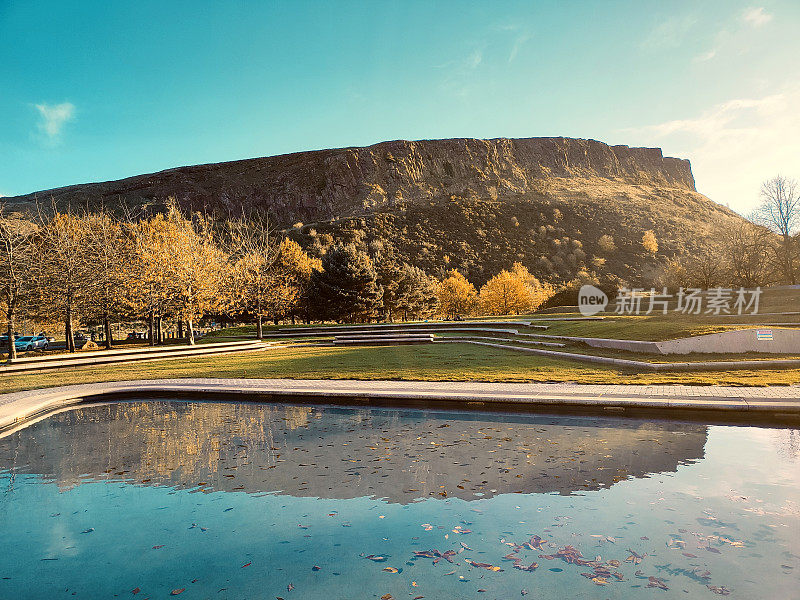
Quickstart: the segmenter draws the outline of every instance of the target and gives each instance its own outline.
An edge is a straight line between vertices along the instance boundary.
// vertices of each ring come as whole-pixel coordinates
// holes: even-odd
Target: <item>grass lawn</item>
[[[240,353],[221,356],[198,357],[39,372],[19,375],[0,376],[0,392],[7,392],[70,384],[120,380],[188,377],[251,378],[307,378],[426,380],[517,382],[569,381],[579,383],[738,385],[779,385],[800,384],[800,369],[783,370],[682,373],[634,373],[592,365],[583,365],[505,350],[465,344],[439,344],[433,345],[370,347],[279,347],[266,351]]]

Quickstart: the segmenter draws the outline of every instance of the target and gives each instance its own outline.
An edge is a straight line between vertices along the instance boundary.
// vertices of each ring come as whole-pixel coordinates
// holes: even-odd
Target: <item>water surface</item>
[[[89,406],[58,414],[0,439],[0,533],[5,551],[0,558],[0,598],[168,598],[172,592],[184,598],[394,598],[703,598],[725,595],[741,598],[800,598],[800,432],[788,429],[733,427],[590,417],[537,416],[286,405],[148,401]]]

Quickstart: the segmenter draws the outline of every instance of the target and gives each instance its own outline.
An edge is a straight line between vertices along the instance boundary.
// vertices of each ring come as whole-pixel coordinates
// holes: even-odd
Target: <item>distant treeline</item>
[[[147,322],[151,344],[163,342],[165,326],[177,327],[180,336],[194,344],[194,327],[199,318],[211,317],[254,322],[261,338],[264,320],[357,322],[362,321],[427,318],[436,315],[455,317],[471,313],[514,314],[533,310],[554,293],[552,287],[541,283],[518,262],[495,276],[478,291],[460,273],[451,270],[441,282],[389,253],[366,253],[351,245],[332,244],[320,259],[308,255],[296,242],[273,234],[265,221],[257,219],[232,219],[214,223],[199,213],[185,215],[171,201],[165,213],[140,219],[123,219],[106,212],[41,211],[35,218],[0,214],[0,298],[10,340],[19,320],[40,325],[62,323],[69,351],[74,351],[74,327],[85,324],[102,325],[106,344],[112,346],[112,323]]]

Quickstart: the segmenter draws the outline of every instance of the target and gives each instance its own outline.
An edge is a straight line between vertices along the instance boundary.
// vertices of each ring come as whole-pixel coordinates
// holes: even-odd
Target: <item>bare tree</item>
[[[7,321],[8,349],[9,362],[16,358],[14,339],[15,318],[23,304],[28,301],[33,288],[31,269],[35,252],[35,225],[30,221],[14,216],[6,216],[2,207],[0,207],[0,301],[3,306]]]
[[[777,256],[779,268],[784,280],[793,285],[797,283],[795,240],[791,237],[800,224],[800,189],[795,181],[779,175],[764,182],[761,189],[761,196],[762,202],[754,215],[755,220],[781,236],[781,244],[778,248]]]
[[[270,296],[273,292],[275,275],[273,267],[278,257],[278,247],[270,232],[267,218],[256,218],[251,220],[233,219],[228,221],[225,231],[225,246],[227,247],[228,263],[226,271],[225,304],[235,311],[255,316],[257,327],[257,339],[263,339],[263,321],[269,309],[270,303]]]
[[[748,287],[753,287],[765,285],[770,282],[770,270],[769,259],[775,248],[775,238],[767,228],[743,220],[730,225],[725,232],[725,247],[724,254],[727,259],[729,273],[728,278],[732,285]]]

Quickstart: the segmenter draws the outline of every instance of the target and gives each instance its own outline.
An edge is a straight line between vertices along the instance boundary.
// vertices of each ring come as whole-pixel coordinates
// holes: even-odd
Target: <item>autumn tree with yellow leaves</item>
[[[32,270],[37,289],[37,314],[43,320],[56,320],[60,318],[64,324],[66,347],[69,352],[75,352],[74,331],[74,321],[87,301],[96,293],[97,282],[96,269],[87,258],[94,241],[88,226],[88,215],[55,211],[50,218],[41,217],[36,240],[36,262]]]
[[[439,285],[438,292],[439,308],[441,313],[451,318],[461,317],[469,314],[475,309],[477,298],[477,293],[475,287],[466,278],[463,274],[453,268],[448,272],[447,276]]]

